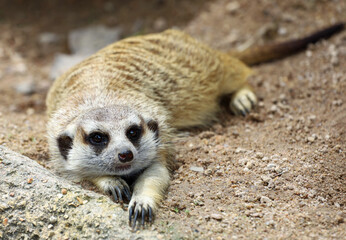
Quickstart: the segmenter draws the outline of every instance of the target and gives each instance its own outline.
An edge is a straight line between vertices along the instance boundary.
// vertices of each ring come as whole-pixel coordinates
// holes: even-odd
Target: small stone
[[[48,229],[52,229],[54,226],[51,224],[49,224],[48,227]]]
[[[332,104],[335,106],[340,106],[344,103],[343,102],[340,98],[339,100],[336,100],[332,101]]]
[[[270,112],[273,113],[277,112],[278,111],[278,107],[276,105],[272,105],[270,109]]]
[[[78,197],[76,197],[76,198],[79,203],[79,204],[83,205],[83,201],[82,198]]]
[[[235,129],[232,133],[232,134],[234,137],[238,137],[239,136],[239,132],[236,130]]]
[[[239,147],[237,147],[235,151],[235,153],[242,153],[246,151],[246,150]]]
[[[4,226],[7,226],[8,224],[8,218],[4,218],[3,223]]]
[[[10,197],[14,197],[15,195],[15,193],[13,192],[11,192],[9,193]]]
[[[249,160],[246,158],[241,158],[243,159],[239,159],[239,164],[242,166],[246,166],[246,164],[247,164]]]
[[[313,53],[312,55],[312,51],[308,50],[306,51],[306,55],[308,58],[312,57]]]
[[[310,115],[308,118],[309,120],[314,121],[316,120],[316,116],[314,115]]]
[[[261,159],[265,156],[264,155],[262,152],[256,152],[256,156],[255,154],[256,158]]]
[[[213,170],[209,168],[205,171],[205,173],[204,174],[208,176],[212,174],[213,172]]]
[[[253,160],[251,160],[247,162],[246,166],[248,169],[252,169],[253,168],[255,164]]]
[[[28,184],[31,184],[33,182],[33,178],[29,178],[27,181]]]
[[[273,189],[275,186],[275,184],[272,178],[268,183],[267,187],[268,185],[268,189],[269,188]]]
[[[63,188],[61,191],[61,194],[66,195],[67,194],[67,190]]]
[[[203,132],[198,136],[202,139],[208,139],[216,135],[215,134],[215,133],[211,131],[205,131]]]
[[[9,205],[5,203],[0,203],[0,212],[2,212],[9,208]]]
[[[265,196],[261,196],[260,201],[261,203],[266,204],[273,202],[272,201],[269,197]]]
[[[228,3],[225,8],[227,12],[232,14],[236,12],[240,7],[240,4],[238,2],[234,1],[229,3]]]
[[[261,178],[264,183],[269,183],[272,179],[268,176],[264,175],[262,176],[261,177]]]
[[[191,171],[200,172],[204,172],[204,168],[202,167],[195,166],[191,166],[190,169]]]
[[[276,168],[276,164],[270,163],[267,165],[267,169],[275,169]]]
[[[65,214],[63,217],[65,218],[63,219],[68,219],[69,217],[69,216]]]
[[[34,82],[30,80],[28,80],[17,84],[15,87],[16,92],[17,92],[24,95],[30,95],[36,92],[36,86]]]
[[[213,220],[214,219],[218,221],[221,221],[223,218],[224,217],[220,214],[213,213],[215,214],[211,214],[210,216]]]
[[[275,227],[275,221],[274,220],[270,220],[264,223],[266,224],[266,225],[271,227]]]
[[[311,136],[307,138],[307,141],[311,143],[313,143],[315,140],[315,138]]]
[[[257,212],[253,213],[249,215],[253,217],[262,218],[263,217],[263,213]]]
[[[58,217],[52,216],[49,218],[49,223],[53,224],[57,222],[58,219],[56,218]]]
[[[159,240],[165,239],[163,235],[162,234],[158,234],[157,237]]]
[[[281,27],[278,29],[278,33],[281,35],[286,35],[287,33],[287,28]]]
[[[43,45],[49,45],[54,44],[59,42],[61,38],[60,37],[58,34],[50,32],[43,32],[45,33],[41,33],[38,37],[38,42]]]
[[[33,108],[29,108],[26,110],[26,114],[29,116],[33,115],[35,113],[35,109]]]
[[[265,121],[264,117],[257,113],[251,112],[249,115],[249,117],[252,121],[257,122],[263,122]],[[251,130],[247,131],[249,129],[246,129],[246,132],[251,132]]]

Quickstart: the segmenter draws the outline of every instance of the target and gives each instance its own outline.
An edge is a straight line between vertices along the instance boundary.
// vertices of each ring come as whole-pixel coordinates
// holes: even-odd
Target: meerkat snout
[[[122,152],[118,154],[119,161],[124,163],[129,162],[133,160],[133,154],[131,150],[126,150],[128,151],[122,151]]]

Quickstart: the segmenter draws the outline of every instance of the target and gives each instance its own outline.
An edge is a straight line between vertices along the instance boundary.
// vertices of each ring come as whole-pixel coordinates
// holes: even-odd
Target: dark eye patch
[[[94,148],[95,152],[99,154],[102,150],[103,149],[107,146],[109,142],[109,138],[108,134],[107,134],[100,132],[93,132],[86,136],[86,142],[87,142]]]
[[[142,135],[142,127],[137,125],[133,125],[131,126],[127,129],[126,134],[127,138],[134,144],[138,142]]]

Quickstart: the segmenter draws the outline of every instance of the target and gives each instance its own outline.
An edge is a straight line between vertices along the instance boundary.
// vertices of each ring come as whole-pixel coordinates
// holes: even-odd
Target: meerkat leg
[[[123,195],[124,196],[125,196],[129,202],[131,199],[131,191],[127,183],[122,179],[118,177],[112,176],[101,176],[103,177],[99,177],[91,179],[91,180],[100,190],[113,196],[114,201],[119,203],[123,203],[124,201]]]
[[[232,95],[230,103],[230,108],[232,112],[236,115],[242,115],[244,116],[249,113],[251,109],[253,109],[257,102],[257,98],[253,91],[252,91],[250,87],[246,86],[238,90]]]
[[[225,95],[232,94],[231,99],[229,105],[231,111],[236,115],[241,115],[245,116],[254,107],[257,102],[257,99],[252,89],[248,83],[247,80],[252,73],[251,69],[243,63],[237,59],[233,58],[228,55],[221,54],[220,57],[221,61],[225,64],[225,69],[227,70],[223,79],[220,85],[220,94]]]
[[[141,174],[136,181],[134,185],[133,193],[132,198],[129,204],[129,224],[133,223],[132,224],[132,228],[135,230],[137,219],[143,227],[145,222],[152,223],[155,212],[159,203],[162,199],[167,188],[168,188],[170,180],[168,169],[159,162],[152,165]]]

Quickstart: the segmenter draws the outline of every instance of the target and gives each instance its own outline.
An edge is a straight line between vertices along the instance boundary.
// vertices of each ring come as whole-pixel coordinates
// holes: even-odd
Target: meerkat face
[[[82,176],[115,175],[123,176],[134,174],[148,167],[156,159],[158,144],[159,146],[158,125],[156,121],[150,119],[146,119],[128,107],[120,106],[112,106],[103,108],[94,109],[81,116],[75,123],[68,126],[67,130],[58,137],[57,142],[60,153],[65,162],[65,167],[67,171],[77,173]]]

